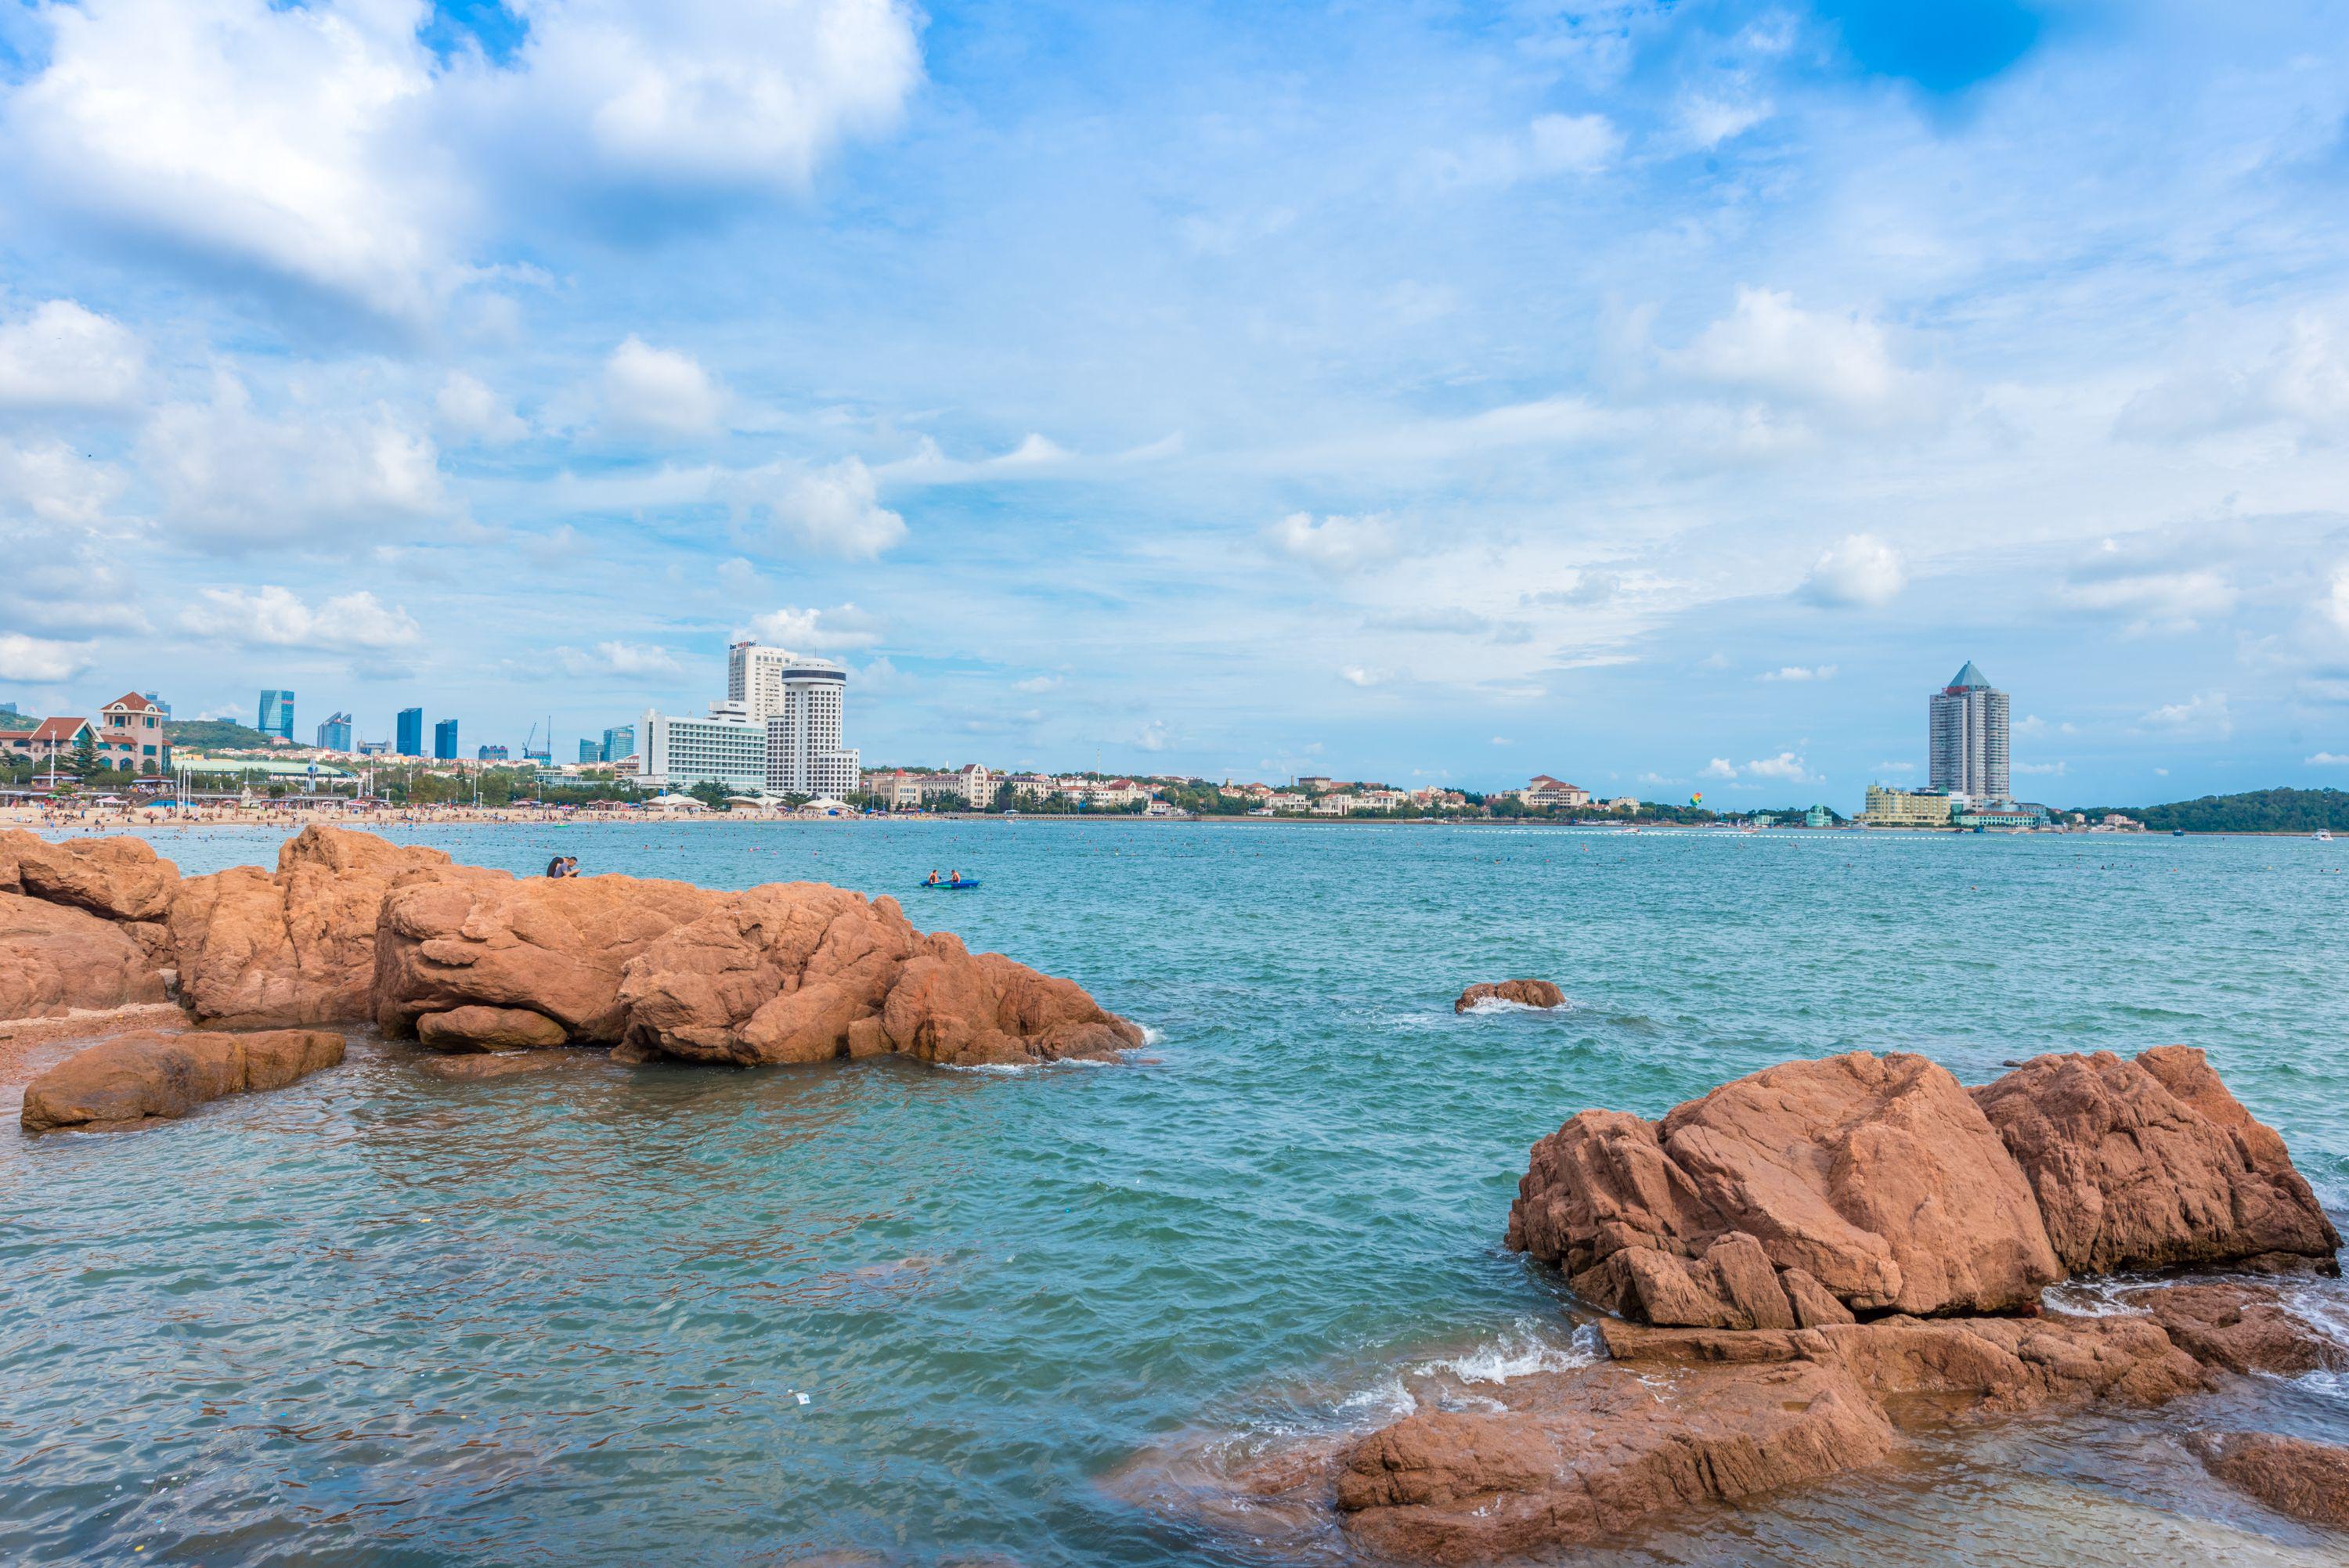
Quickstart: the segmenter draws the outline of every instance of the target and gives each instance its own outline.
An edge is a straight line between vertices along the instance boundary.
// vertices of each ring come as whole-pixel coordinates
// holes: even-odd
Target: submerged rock
[[[2232,1431],[2191,1433],[2184,1442],[2211,1473],[2280,1512],[2306,1523],[2349,1529],[2349,1449],[2308,1439],[2269,1433]]]
[[[1614,1362],[1510,1381],[1498,1389],[1499,1411],[1422,1410],[1361,1440],[1344,1454],[1334,1499],[1351,1532],[1382,1553],[1439,1563],[1480,1562],[1578,1543],[1660,1511],[1802,1484],[1881,1460],[1899,1440],[1887,1417],[1846,1371],[1826,1363],[1788,1361],[1775,1364],[1687,1367],[1662,1374]]]
[[[610,1061],[609,1052],[593,1049],[559,1047],[490,1053],[479,1052],[426,1057],[417,1064],[422,1071],[433,1077],[452,1081],[488,1079]]]
[[[2314,1371],[2349,1369],[2349,1349],[2288,1309],[2271,1287],[2233,1282],[2162,1286],[2127,1294],[2125,1304],[2147,1311],[2176,1344],[2202,1363],[2234,1372],[2296,1376]]]
[[[282,1088],[344,1059],[345,1041],[340,1035],[304,1029],[246,1034],[143,1032],[120,1036],[84,1049],[35,1079],[26,1089],[20,1120],[28,1131],[74,1126],[119,1127],[185,1115],[199,1105],[230,1095]]]
[[[1565,996],[1557,985],[1547,980],[1522,978],[1495,983],[1477,983],[1467,987],[1454,1002],[1455,1013],[1466,1013],[1485,1002],[1502,1001],[1536,1008],[1549,1009],[1564,1006]]]
[[[2333,1268],[2341,1239],[2289,1159],[2280,1136],[2250,1118],[2197,1050],[2174,1047],[2147,1051],[2132,1062],[2110,1053],[2042,1056],[1972,1093],[2025,1174],[2058,1258],[2069,1272],[2097,1274],[2298,1259]]]
[[[1837,1314],[1993,1312],[2023,1307],[2062,1274],[2021,1172],[1980,1109],[1949,1072],[1919,1056],[1855,1054],[1772,1068],[1723,1086],[1651,1123],[1625,1112],[1583,1111],[1536,1145],[1511,1213],[1506,1245],[1564,1267],[1577,1294],[1605,1309],[1644,1321],[1713,1327],[1785,1327],[1832,1321]]]
[[[527,1009],[469,1006],[421,1016],[417,1022],[418,1039],[429,1048],[451,1052],[513,1052],[551,1048],[565,1045],[570,1037],[564,1026],[542,1013]]]

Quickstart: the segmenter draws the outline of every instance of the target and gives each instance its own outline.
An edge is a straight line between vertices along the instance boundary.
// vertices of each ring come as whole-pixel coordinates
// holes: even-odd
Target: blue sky
[[[1506,784],[1543,770],[1612,792],[1856,805],[1868,781],[1920,777],[1927,693],[1971,657],[2013,696],[2019,792],[2085,804],[2349,778],[2349,8],[2339,5],[1406,5],[890,4],[890,0],[9,1],[0,25],[0,696],[57,710],[139,686],[250,722],[259,687],[294,686],[302,730],[340,707],[377,737],[411,703],[509,745],[548,715],[563,738],[722,694],[724,644],[747,632],[851,665],[850,737],[869,759]]]

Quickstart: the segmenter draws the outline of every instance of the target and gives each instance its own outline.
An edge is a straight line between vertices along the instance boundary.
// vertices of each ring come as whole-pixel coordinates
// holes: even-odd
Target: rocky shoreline
[[[2338,1275],[2339,1237],[2273,1132],[2250,1117],[2197,1051],[2172,1046],[2125,1060],[2110,1054],[2042,1057],[1971,1091],[1922,1057],[1861,1054],[1782,1065],[1729,1083],[1652,1122],[1614,1111],[1583,1111],[1535,1146],[1510,1215],[1506,1246],[1563,1271],[1562,1284],[1596,1309],[1599,1359],[1481,1386],[1473,1399],[1428,1402],[1373,1430],[1323,1439],[1244,1463],[1227,1479],[1242,1506],[1312,1510],[1334,1520],[1353,1549],[1402,1561],[1473,1564],[1572,1549],[1708,1504],[1733,1503],[1898,1461],[1922,1430],[2028,1411],[2157,1410],[2241,1377],[2349,1369],[2349,1346],[2296,1311],[2274,1275]],[[2219,1480],[2303,1524],[2339,1527],[2349,1450],[2282,1434],[2201,1430],[2185,1420],[2173,1436]],[[2121,1274],[2098,1315],[2046,1310],[2041,1295],[2051,1284]]]
[[[674,1060],[759,1067],[892,1055],[957,1067],[1110,1057],[1143,1043],[1140,1027],[1102,1009],[1083,989],[995,954],[970,954],[953,934],[916,931],[895,902],[810,882],[771,884],[732,892],[627,876],[522,878],[351,830],[313,825],[282,846],[274,872],[247,866],[188,879],[141,840],[123,837],[51,842],[21,831],[0,831],[0,1025],[45,1034],[86,1017],[91,1037],[109,1015],[151,1023],[159,1005],[176,1005],[190,1030],[243,1041],[264,1057],[274,1048],[254,1033],[369,1025],[436,1051],[473,1055],[597,1047],[617,1061]],[[178,1114],[210,1097],[272,1085],[276,1074],[231,1071],[236,1050],[149,1043],[135,1048],[113,1041],[57,1066],[26,1090],[25,1126],[109,1125]],[[126,1116],[65,1114],[83,1105],[159,1107]]]

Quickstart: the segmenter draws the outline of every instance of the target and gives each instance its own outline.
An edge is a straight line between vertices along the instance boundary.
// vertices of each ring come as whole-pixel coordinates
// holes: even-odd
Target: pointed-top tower
[[[1950,685],[1930,697],[1929,707],[1930,780],[1931,787],[1979,799],[2011,799],[2009,748],[2009,700],[2006,693],[1995,690],[1972,661],[1968,660]]]

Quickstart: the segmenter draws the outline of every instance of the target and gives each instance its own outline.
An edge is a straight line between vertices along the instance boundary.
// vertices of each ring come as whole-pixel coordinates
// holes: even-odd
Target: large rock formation
[[[471,1006],[526,1010],[553,1019],[575,1041],[611,1044],[623,1037],[628,1016],[619,998],[622,975],[629,961],[673,928],[710,910],[729,896],[676,882],[608,876],[555,879],[485,875],[405,886],[383,900],[373,985],[373,1015],[386,1030],[408,1034],[428,1015]]]
[[[167,981],[149,949],[126,923],[103,919],[82,909],[12,892],[0,892],[0,1020],[55,1016],[167,1000]]]
[[[455,864],[440,851],[396,845],[369,834],[313,825],[282,846],[274,874],[245,866],[183,882],[171,909],[170,930],[179,961],[181,999],[197,1021],[225,1026],[264,1026],[351,1021],[371,1016],[378,923],[385,896],[394,886],[411,882],[503,876]]]
[[[110,921],[131,923],[161,921],[167,914],[181,881],[176,866],[160,858],[143,840],[123,836],[52,842],[19,830],[0,830],[0,890],[78,908]]]
[[[1536,1145],[1511,1214],[1506,1244],[1566,1268],[1576,1294],[1608,1310],[1654,1323],[1724,1327],[1791,1327],[1862,1313],[2002,1312],[2029,1303],[2061,1273],[2021,1172],[1980,1109],[1948,1071],[1919,1056],[1856,1054],[1767,1068],[1676,1108],[1657,1124],[1621,1112],[1583,1111]]]
[[[280,1088],[344,1059],[345,1042],[341,1036],[316,1031],[285,1030],[251,1034],[144,1032],[120,1036],[84,1049],[35,1079],[25,1091],[20,1120],[28,1131],[80,1126],[111,1128],[184,1115],[199,1105],[225,1096]]]
[[[554,1021],[569,1039],[624,1043],[629,1054],[740,1065],[795,1063],[893,1053],[957,1066],[1106,1056],[1142,1043],[1139,1028],[1102,1010],[1081,989],[995,954],[970,955],[951,934],[916,933],[896,904],[817,883],[772,884],[737,893],[713,893],[680,883],[597,878],[446,882],[401,889],[385,902],[375,993],[378,1020],[389,1030],[415,1029],[426,1043],[484,1044],[483,1026],[455,1020],[527,1013]]]
[[[2349,1449],[2276,1433],[2236,1432],[2194,1432],[2185,1442],[2211,1473],[2282,1513],[2307,1523],[2349,1529]]]
[[[2292,1259],[2331,1267],[2341,1240],[2273,1131],[2254,1121],[2210,1070],[2200,1051],[2174,1047],[2149,1050],[2132,1062],[2110,1053],[2040,1056],[1972,1094],[2026,1175],[2057,1256],[2068,1272],[2102,1273],[2229,1265],[2273,1266]]]
[[[1499,982],[1475,983],[1464,989],[1454,1004],[1455,1014],[1466,1013],[1488,1002],[1504,1002],[1540,1009],[1552,1009],[1564,1006],[1565,998],[1559,987],[1552,982],[1537,979],[1521,978]]]
[[[1346,1449],[1323,1485],[1354,1533],[1390,1554],[1455,1563],[1557,1549],[1661,1509],[1801,1482],[1884,1458],[1918,1395],[1930,1417],[2102,1402],[2152,1407],[2242,1371],[2293,1373],[2349,1364],[2349,1353],[2294,1315],[2275,1288],[2236,1282],[2133,1289],[2120,1315],[2041,1315],[2038,1292],[2064,1270],[2327,1262],[2337,1242],[2276,1135],[2250,1118],[2196,1051],[2165,1047],[2127,1064],[2112,1056],[2039,1058],[1971,1095],[1920,1057],[1857,1055],[1781,1066],[1733,1081],[1651,1123],[1619,1112],[1583,1111],[1536,1146],[1512,1212],[1506,1244],[1566,1267],[1576,1294],[1620,1315],[1599,1322],[1605,1365],[1514,1379],[1481,1408],[1423,1409]],[[2323,1522],[2348,1480],[2339,1450],[2233,1434],[2203,1445],[2212,1469],[2299,1517]]]

